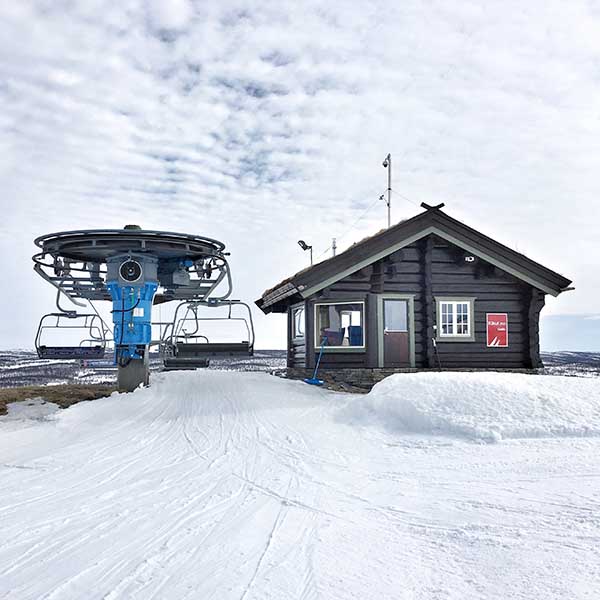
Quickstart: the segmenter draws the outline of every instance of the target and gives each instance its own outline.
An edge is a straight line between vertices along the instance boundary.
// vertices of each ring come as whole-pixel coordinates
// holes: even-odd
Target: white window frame
[[[330,351],[345,352],[349,352],[366,351],[366,313],[365,300],[345,301],[331,301],[315,303],[313,307],[314,317],[314,350],[320,350],[321,344],[321,340],[319,335],[318,322],[318,309],[320,306],[357,305],[362,305],[362,321],[361,325],[363,329],[363,344],[360,346],[332,346],[324,345],[324,352]]]
[[[437,329],[436,341],[457,341],[468,342],[475,341],[474,322],[474,304],[475,298],[471,297],[436,297]],[[442,305],[452,305],[452,323],[453,333],[442,333]],[[458,326],[457,319],[457,304],[467,304],[467,333],[457,333]]]

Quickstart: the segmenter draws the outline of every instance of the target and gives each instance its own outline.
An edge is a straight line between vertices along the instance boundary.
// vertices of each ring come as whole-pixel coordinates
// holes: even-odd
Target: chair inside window
[[[356,325],[352,326],[352,325],[348,327],[349,341],[349,346],[363,346],[363,330],[362,326]]]
[[[325,338],[327,346],[339,346],[343,345],[345,334],[345,328],[333,329],[335,328],[323,328],[322,331],[322,339]]]

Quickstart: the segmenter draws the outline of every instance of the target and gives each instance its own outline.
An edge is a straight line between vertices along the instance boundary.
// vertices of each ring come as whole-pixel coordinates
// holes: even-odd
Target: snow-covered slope
[[[495,373],[418,373],[392,375],[378,384],[360,401],[350,403],[344,414],[353,422],[376,420],[388,428],[402,432],[455,435],[491,441],[506,438],[516,438],[562,436],[600,436],[600,382],[591,379]]]
[[[77,405],[18,429],[16,420],[0,420],[0,599],[216,599],[346,599],[597,598],[600,594],[599,437],[507,440],[497,444],[479,444],[463,437],[406,434],[373,424],[350,423],[369,401],[389,408],[399,385],[392,381],[376,389],[370,398],[337,394],[262,374],[208,371],[155,376],[152,388]],[[456,390],[453,401],[439,407],[431,399],[431,415],[447,411],[447,422],[462,423],[467,419],[465,402]],[[544,377],[530,379],[557,399],[561,393]],[[513,382],[526,396],[534,393],[517,377]],[[439,380],[431,374],[430,386],[440,392]],[[414,388],[427,398],[425,380]],[[474,406],[477,415],[486,415],[489,408]],[[475,386],[485,395],[486,387],[480,380]]]

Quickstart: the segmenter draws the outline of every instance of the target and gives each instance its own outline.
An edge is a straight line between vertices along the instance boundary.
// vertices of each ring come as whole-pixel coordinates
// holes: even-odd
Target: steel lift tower
[[[104,358],[108,344],[114,344],[114,361],[118,368],[118,387],[124,392],[149,383],[149,352],[151,346],[157,345],[166,370],[207,367],[211,356],[253,355],[254,332],[249,305],[237,300],[231,300],[232,280],[224,244],[216,240],[199,236],[168,232],[144,230],[134,225],[128,225],[122,230],[85,230],[54,233],[39,237],[34,241],[40,250],[33,258],[35,271],[57,289],[57,311],[43,316],[36,337],[36,349],[40,358],[61,360],[72,359],[89,361]],[[219,320],[224,317],[203,318],[198,311],[205,308],[225,308],[227,315],[224,319],[245,322],[245,340],[234,343],[212,343],[202,331],[202,322]],[[160,337],[153,340],[152,306],[172,301],[179,301],[173,322],[160,324]],[[78,345],[59,346],[44,343],[44,338],[51,329],[85,330],[86,334]],[[94,301],[112,301],[112,340],[110,329],[94,306]],[[61,307],[61,298],[66,298],[79,308],[89,308],[85,313]],[[232,311],[241,307],[245,316],[235,316]]]

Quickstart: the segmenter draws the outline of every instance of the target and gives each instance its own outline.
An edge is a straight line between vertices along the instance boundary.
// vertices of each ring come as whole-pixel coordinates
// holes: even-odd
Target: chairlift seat
[[[252,355],[253,351],[248,341],[236,343],[190,343],[178,342],[176,345],[176,354],[178,358],[200,358],[205,357],[234,356],[247,356]]]
[[[190,358],[170,357],[164,359],[164,371],[187,370],[194,370],[200,368],[207,368],[209,365],[209,358]]]
[[[105,348],[102,346],[39,346],[37,350],[39,359],[75,359],[79,360],[102,359],[105,355]]]

